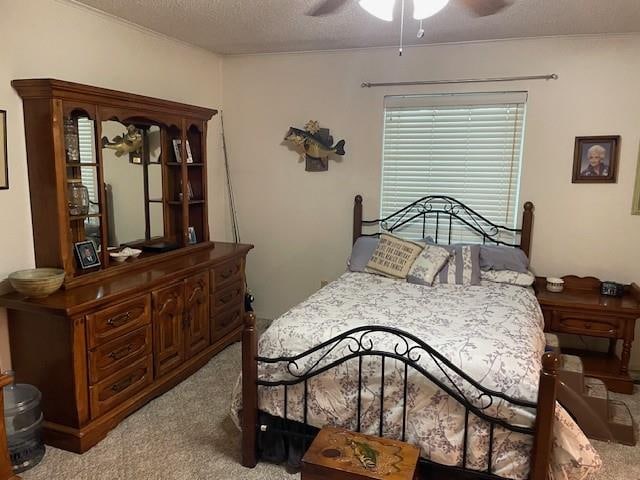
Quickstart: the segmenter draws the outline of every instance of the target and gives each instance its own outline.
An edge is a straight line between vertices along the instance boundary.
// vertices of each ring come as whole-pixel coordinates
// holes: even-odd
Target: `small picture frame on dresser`
[[[188,235],[187,234],[188,240],[188,244],[192,245],[197,243],[197,238],[196,234],[195,229],[193,226],[189,226],[187,231]]]
[[[74,243],[74,249],[79,266],[83,270],[91,269],[95,267],[99,267],[101,264],[100,258],[96,250],[94,243],[90,240]]]

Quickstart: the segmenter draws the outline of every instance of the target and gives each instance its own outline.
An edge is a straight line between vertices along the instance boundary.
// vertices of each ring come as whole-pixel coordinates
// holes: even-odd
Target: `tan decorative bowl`
[[[564,289],[564,283],[565,283],[563,279],[555,277],[547,277],[546,280],[546,288],[549,292],[558,293],[562,292]]]
[[[13,288],[20,293],[32,298],[44,298],[56,291],[61,287],[65,277],[65,271],[61,269],[51,268],[37,268],[18,271],[11,273],[8,278]]]

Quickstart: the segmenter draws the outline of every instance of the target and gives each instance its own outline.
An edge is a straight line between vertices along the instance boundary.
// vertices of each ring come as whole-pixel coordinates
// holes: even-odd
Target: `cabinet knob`
[[[120,359],[124,357],[130,353],[134,345],[130,344],[127,346],[117,350],[113,351],[108,355],[111,359],[116,360]]]
[[[116,327],[128,322],[131,318],[131,312],[126,312],[126,313],[118,315],[109,319],[106,323],[110,326],[114,326]]]
[[[112,391],[117,393],[123,390],[132,384],[133,380],[133,376],[129,376],[129,377],[123,380],[112,385],[111,388]]]

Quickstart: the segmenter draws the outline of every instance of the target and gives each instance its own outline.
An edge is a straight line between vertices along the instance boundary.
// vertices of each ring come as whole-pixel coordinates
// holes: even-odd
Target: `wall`
[[[0,30],[2,37],[0,44],[0,109],[8,110],[8,151],[10,190],[0,191],[0,223],[3,227],[0,239],[0,278],[13,271],[34,266],[22,108],[22,102],[10,85],[10,80],[18,78],[51,77],[214,108],[219,106],[221,99],[221,58],[203,50],[151,33],[67,2],[52,0],[0,0]],[[210,224],[212,228],[212,238],[223,239],[227,237],[227,218],[220,146],[219,120],[216,116],[210,124],[208,139],[210,167]],[[6,313],[0,311],[0,368],[9,368],[9,350],[6,331]]]
[[[400,59],[395,48],[333,52],[225,57],[223,70],[225,118],[243,241],[257,244],[248,260],[248,281],[257,298],[255,305],[259,316],[276,317],[320,287],[320,280],[336,278],[344,269],[351,242],[351,211],[354,194],[364,195],[365,217],[376,217],[379,200],[383,98],[384,94],[519,90],[529,90],[520,201],[531,200],[536,206],[532,256],[533,268],[538,275],[586,274],[624,282],[640,281],[640,217],[630,215],[640,136],[640,91],[636,84],[640,73],[640,36],[548,38],[408,48]],[[618,134],[622,136],[618,183],[605,185],[571,184],[574,136]],[[307,173],[295,154],[280,143],[289,126],[303,126],[311,118],[330,128],[335,139],[345,138],[347,155],[340,161],[332,161],[327,173]],[[361,82],[470,78],[541,74],[557,73],[560,80],[422,87],[360,88]],[[640,347],[635,348],[633,364],[640,368]]]

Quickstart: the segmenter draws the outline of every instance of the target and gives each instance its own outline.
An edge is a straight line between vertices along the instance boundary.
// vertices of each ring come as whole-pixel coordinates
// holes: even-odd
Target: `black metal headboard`
[[[446,237],[447,243],[451,243],[452,227],[455,218],[458,225],[464,225],[469,232],[474,232],[483,244],[489,242],[496,245],[503,245],[521,248],[528,257],[530,252],[534,204],[528,201],[523,205],[522,228],[513,228],[496,224],[466,205],[452,197],[439,195],[425,196],[411,203],[386,217],[373,220],[362,220],[362,196],[356,195],[354,202],[353,235],[353,243],[362,235],[362,227],[378,225],[380,229],[391,233],[399,231],[411,224],[422,224],[422,236],[433,233],[436,242]],[[503,240],[505,234],[511,234],[515,238],[519,235],[519,243],[513,243]],[[432,224],[435,218],[433,232],[427,230],[427,226]],[[378,231],[370,235],[379,235]],[[442,229],[446,229],[443,236]]]

